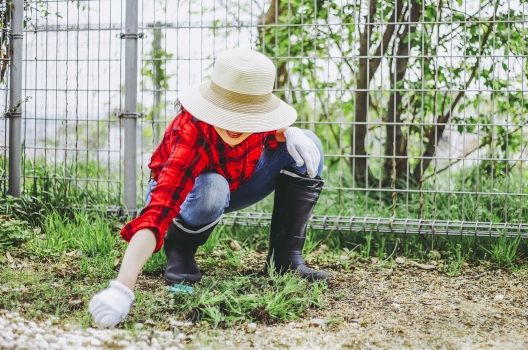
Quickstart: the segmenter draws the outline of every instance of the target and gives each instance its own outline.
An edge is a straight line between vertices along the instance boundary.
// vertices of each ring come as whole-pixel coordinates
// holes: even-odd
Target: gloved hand
[[[102,328],[113,327],[122,321],[126,316],[135,297],[134,294],[127,286],[116,280],[112,280],[109,287],[96,294],[92,299],[89,305],[89,311],[98,327]]]
[[[284,133],[287,149],[289,153],[295,161],[297,166],[301,166],[305,164],[307,170],[308,176],[312,178],[316,176],[320,160],[320,153],[314,142],[307,136],[306,136],[302,130],[296,127],[288,127]]]

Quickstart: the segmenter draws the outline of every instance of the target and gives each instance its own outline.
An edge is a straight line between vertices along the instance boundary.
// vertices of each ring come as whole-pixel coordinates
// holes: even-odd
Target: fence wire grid
[[[294,106],[300,115],[295,125],[313,130],[323,140],[325,189],[310,224],[317,229],[361,232],[438,234],[528,237],[527,145],[528,95],[528,35],[527,21],[528,1],[350,0],[346,1],[272,0],[151,1],[139,0],[24,1],[21,97],[17,104],[9,100],[13,91],[7,63],[15,64],[9,50],[13,34],[9,0],[1,3],[2,19],[0,104],[5,117],[0,124],[0,186],[4,197],[9,191],[11,124],[15,118],[9,113],[21,109],[21,194],[33,195],[43,191],[72,196],[80,205],[90,202],[123,206],[131,210],[142,205],[149,173],[147,164],[169,121],[176,116],[178,92],[209,77],[216,55],[227,48],[242,47],[256,49],[271,58],[277,67],[276,94]],[[224,218],[224,222],[246,225],[268,225],[272,200],[268,200]]]

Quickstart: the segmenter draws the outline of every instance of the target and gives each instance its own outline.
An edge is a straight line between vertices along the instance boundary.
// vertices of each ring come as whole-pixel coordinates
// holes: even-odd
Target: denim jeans
[[[187,225],[198,228],[218,222],[223,214],[245,208],[261,200],[273,192],[281,169],[291,169],[306,174],[306,166],[297,167],[293,159],[287,151],[286,143],[280,143],[278,148],[274,150],[265,149],[257,165],[251,178],[234,192],[230,192],[227,180],[217,172],[203,172],[197,177],[193,188],[186,198],[181,206],[179,215]],[[303,130],[306,135],[315,142],[321,154],[321,158],[318,168],[318,175],[321,176],[323,165],[323,153],[321,141],[311,130]],[[156,184],[155,180],[150,179],[145,200],[147,205],[150,201],[150,193]]]

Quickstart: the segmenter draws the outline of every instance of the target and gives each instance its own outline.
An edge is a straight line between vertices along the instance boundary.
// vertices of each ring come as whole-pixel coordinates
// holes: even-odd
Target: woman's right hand
[[[126,317],[129,311],[131,305],[135,297],[133,292],[125,285],[117,280],[112,280],[109,287],[96,294],[92,299],[89,305],[89,311],[94,321],[98,327],[103,328],[114,327]]]

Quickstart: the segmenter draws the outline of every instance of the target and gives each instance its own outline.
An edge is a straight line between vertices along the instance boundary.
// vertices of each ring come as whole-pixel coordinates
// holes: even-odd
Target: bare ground
[[[329,291],[328,304],[324,309],[313,312],[303,321],[271,327],[259,327],[253,332],[241,329],[218,332],[210,344],[210,348],[219,349],[227,345],[238,348],[297,349],[429,349],[528,349],[528,276],[503,270],[486,270],[478,267],[466,268],[465,276],[449,277],[444,274],[415,267],[399,267],[384,269],[372,265],[358,264],[349,272],[334,272]],[[322,326],[319,319],[327,320]]]

